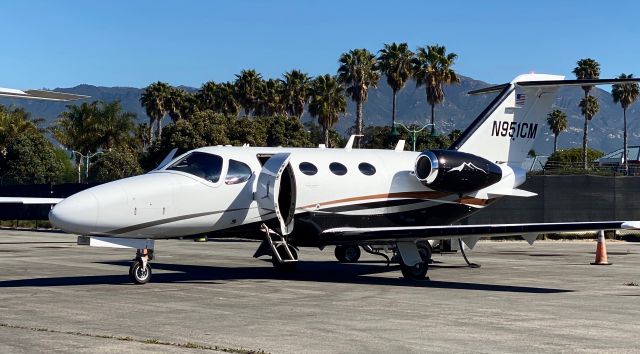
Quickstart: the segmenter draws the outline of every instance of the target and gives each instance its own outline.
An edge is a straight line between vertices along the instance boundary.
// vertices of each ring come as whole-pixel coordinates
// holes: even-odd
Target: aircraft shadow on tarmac
[[[331,261],[321,262],[299,262],[296,272],[286,273],[279,272],[270,267],[226,267],[162,263],[152,262],[154,273],[151,283],[145,286],[166,283],[194,283],[201,284],[205,283],[214,284],[235,280],[278,280],[332,283],[346,283],[370,285],[433,288],[483,291],[544,294],[570,292],[574,290],[539,287],[517,286],[435,280],[425,281],[412,281],[401,278],[376,277],[371,275],[392,271],[399,272],[399,266],[384,266],[363,263],[346,265]],[[55,277],[0,281],[0,288],[19,287],[38,287],[119,284],[131,284],[126,273],[130,262],[99,262],[98,263],[123,266],[122,274],[110,275]]]

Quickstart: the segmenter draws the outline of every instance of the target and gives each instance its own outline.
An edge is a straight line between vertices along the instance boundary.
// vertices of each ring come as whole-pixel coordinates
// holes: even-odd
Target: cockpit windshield
[[[222,168],[223,160],[220,156],[199,152],[192,152],[192,153],[184,157],[167,168],[166,170],[171,170],[185,172],[207,180],[210,182],[215,183],[220,179]]]

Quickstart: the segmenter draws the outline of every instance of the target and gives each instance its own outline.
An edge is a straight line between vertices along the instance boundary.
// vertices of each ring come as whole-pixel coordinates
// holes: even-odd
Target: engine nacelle
[[[482,189],[500,181],[502,177],[502,171],[499,166],[481,157],[471,154],[450,150],[426,150],[417,157],[415,165],[415,175],[422,184],[434,190],[461,194]]]

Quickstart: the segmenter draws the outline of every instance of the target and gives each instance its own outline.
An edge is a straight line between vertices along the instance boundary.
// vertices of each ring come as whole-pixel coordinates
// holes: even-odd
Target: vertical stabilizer
[[[517,85],[521,82],[539,82],[564,80],[564,76],[537,74],[525,74],[515,78],[511,83],[477,91],[476,93],[482,93],[499,92],[496,97],[452,146],[451,149],[476,155],[497,163],[507,163],[511,165],[519,165],[524,161],[536,138],[539,134],[543,134],[546,117],[552,108],[558,85],[524,86]]]

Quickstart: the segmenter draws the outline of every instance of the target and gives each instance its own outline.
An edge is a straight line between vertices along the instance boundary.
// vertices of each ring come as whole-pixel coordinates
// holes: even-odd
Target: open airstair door
[[[270,157],[265,163],[258,177],[256,194],[256,198],[263,220],[271,219],[274,213],[279,223],[280,233],[284,236],[292,232],[296,202],[296,185],[294,173],[289,163],[290,153],[279,153]]]

